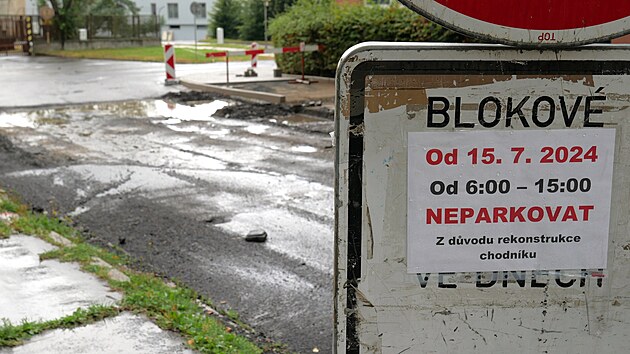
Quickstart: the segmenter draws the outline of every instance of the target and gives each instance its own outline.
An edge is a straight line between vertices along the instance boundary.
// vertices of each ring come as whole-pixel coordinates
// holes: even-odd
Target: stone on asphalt
[[[267,233],[263,230],[252,230],[246,235],[245,240],[249,242],[265,242],[267,238]]]

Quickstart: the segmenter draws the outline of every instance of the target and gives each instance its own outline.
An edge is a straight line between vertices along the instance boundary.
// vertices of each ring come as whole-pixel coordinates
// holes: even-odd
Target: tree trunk
[[[55,12],[56,16],[56,23],[59,30],[60,35],[61,49],[63,50],[65,47],[65,43],[68,36],[68,28],[69,24],[68,21],[73,21],[72,16],[72,9],[73,0],[63,0],[62,4],[59,0],[49,0],[51,5]]]

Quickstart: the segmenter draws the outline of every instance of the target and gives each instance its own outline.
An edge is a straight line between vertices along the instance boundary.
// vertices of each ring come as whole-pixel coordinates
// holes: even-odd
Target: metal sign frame
[[[192,14],[193,14],[195,18],[203,18],[204,12],[203,14],[203,10],[204,6],[201,6],[204,4],[197,2],[192,2],[190,5],[190,10]]]
[[[630,315],[630,305],[619,300],[627,297],[630,237],[624,230],[630,221],[628,169],[622,161],[628,158],[626,148],[630,141],[630,119],[623,119],[623,109],[629,108],[626,92],[611,92],[622,90],[624,85],[610,85],[608,94],[624,107],[603,107],[603,113],[614,112],[615,117],[595,126],[616,129],[616,148],[614,162],[612,206],[610,225],[607,269],[582,269],[566,273],[553,270],[528,270],[523,272],[408,274],[406,266],[406,207],[407,189],[406,133],[425,130],[415,112],[404,119],[386,115],[389,108],[381,107],[371,114],[365,94],[372,91],[368,81],[380,75],[393,75],[402,78],[420,75],[446,75],[469,74],[484,76],[501,75],[539,78],[584,75],[630,83],[630,50],[624,46],[596,45],[561,51],[524,50],[495,45],[451,45],[371,42],[358,45],[348,50],[339,62],[336,85],[335,238],[335,335],[334,350],[339,353],[418,352],[458,352],[481,353],[515,350],[522,352],[591,352],[597,348],[607,348],[612,352],[629,351],[630,346],[624,339],[630,328],[629,324],[614,320]],[[414,92],[391,96],[402,107],[411,105]],[[391,135],[375,143],[374,137],[385,127]],[[392,91],[404,87],[403,80],[392,80]],[[554,127],[535,127],[531,129],[545,131]],[[426,112],[426,105],[412,110]],[[557,322],[552,329],[546,319]],[[382,120],[375,124],[372,115]],[[446,131],[462,130],[451,126]]]
[[[588,0],[574,1],[534,1],[522,0],[516,4],[498,0],[470,1],[454,1],[444,0],[400,0],[405,6],[439,24],[474,37],[501,43],[526,47],[565,47],[606,41],[620,36],[630,31],[630,5],[626,4]],[[610,15],[585,27],[575,24],[582,22],[578,17],[583,16],[585,21],[604,10]],[[550,16],[544,25],[533,26],[533,20],[545,13]],[[519,17],[523,19],[512,24],[504,20],[513,17]],[[546,11],[538,11],[552,6],[556,8],[552,16]],[[556,23],[560,23],[564,20],[568,22],[565,28],[556,28]],[[476,14],[461,13],[457,11],[474,11],[482,11]],[[496,13],[494,17],[487,16],[492,13]]]

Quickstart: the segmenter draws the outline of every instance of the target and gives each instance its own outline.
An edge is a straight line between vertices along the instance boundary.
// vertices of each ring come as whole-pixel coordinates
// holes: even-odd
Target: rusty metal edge
[[[591,44],[600,44],[630,33],[630,28],[587,39],[578,40],[558,43],[546,43],[522,42],[473,30],[467,29],[458,24],[451,23],[437,16],[426,9],[421,7],[412,0],[399,0],[401,4],[413,11],[429,20],[458,33],[467,36],[480,40],[494,43],[507,45],[522,49],[547,49],[551,50],[558,49],[569,49]],[[580,29],[571,29],[577,31]]]

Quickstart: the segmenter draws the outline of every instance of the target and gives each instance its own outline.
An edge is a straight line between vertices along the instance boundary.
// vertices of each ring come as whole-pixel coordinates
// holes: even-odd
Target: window
[[[182,27],[179,25],[171,25],[170,24],[169,29],[179,29]]]
[[[206,3],[199,3],[200,9],[199,17],[202,18],[206,18],[207,14],[206,7]]]
[[[156,14],[157,16],[157,13],[156,4],[154,3],[149,4],[151,5],[151,14],[155,16]]]
[[[168,8],[168,18],[171,19],[177,19],[178,17],[178,4],[176,3],[169,3],[167,4]]]

